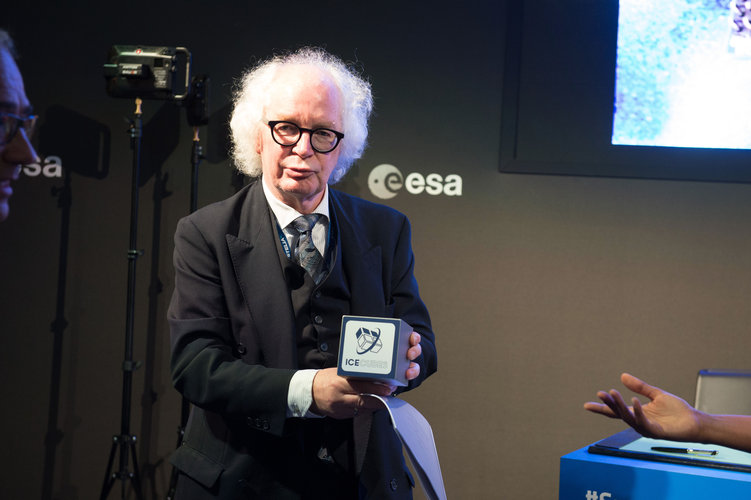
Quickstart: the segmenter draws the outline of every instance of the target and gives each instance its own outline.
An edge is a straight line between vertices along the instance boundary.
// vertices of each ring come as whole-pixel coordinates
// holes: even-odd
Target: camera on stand
[[[181,101],[189,95],[191,76],[190,72],[191,60],[191,53],[184,47],[146,46],[138,45],[113,45],[109,51],[108,62],[104,64],[104,74],[107,92],[110,96],[115,97]],[[180,76],[184,77],[182,87],[179,87]]]

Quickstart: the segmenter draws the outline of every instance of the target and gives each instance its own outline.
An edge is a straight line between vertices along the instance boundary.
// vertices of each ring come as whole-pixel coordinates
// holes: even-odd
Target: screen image
[[[597,176],[721,182],[751,182],[751,11],[751,0],[577,0],[541,0],[533,4],[526,2],[507,2],[502,92],[499,171],[507,173]]]
[[[613,145],[738,149],[751,149],[751,14],[742,0],[669,0],[657,2],[650,0],[620,0],[618,16],[615,95],[612,140]]]

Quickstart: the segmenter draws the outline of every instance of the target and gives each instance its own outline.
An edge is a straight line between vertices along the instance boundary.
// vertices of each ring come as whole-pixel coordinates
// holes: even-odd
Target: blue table
[[[751,499],[751,473],[658,462],[588,453],[588,446],[560,457],[559,500],[685,500],[689,499],[718,500]]]

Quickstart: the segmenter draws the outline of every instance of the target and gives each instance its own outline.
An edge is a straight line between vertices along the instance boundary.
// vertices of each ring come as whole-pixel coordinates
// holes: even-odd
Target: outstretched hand
[[[632,398],[632,406],[627,406],[618,390],[612,389],[608,392],[600,391],[596,394],[603,403],[591,402],[585,403],[584,408],[592,412],[601,414],[613,418],[621,419],[645,437],[675,440],[680,441],[692,441],[696,439],[699,433],[699,412],[682,399],[659,388],[648,384],[634,376],[624,373],[621,377],[621,382],[630,390],[651,400],[643,406],[637,397]]]

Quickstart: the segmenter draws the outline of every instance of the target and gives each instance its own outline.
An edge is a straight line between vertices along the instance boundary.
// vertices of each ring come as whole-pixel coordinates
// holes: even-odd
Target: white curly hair
[[[319,48],[305,47],[294,52],[275,56],[258,64],[244,73],[234,93],[234,107],[230,121],[232,141],[232,156],[238,170],[251,177],[259,177],[262,172],[261,157],[256,150],[257,138],[261,127],[268,127],[264,120],[264,114],[269,95],[269,91],[280,67],[293,65],[312,65],[322,70],[330,76],[343,96],[342,132],[346,135],[339,145],[340,150],[339,159],[329,179],[330,185],[338,182],[347,172],[355,160],[361,157],[367,144],[368,122],[373,106],[373,100],[370,84],[351,67],[335,56]]]

